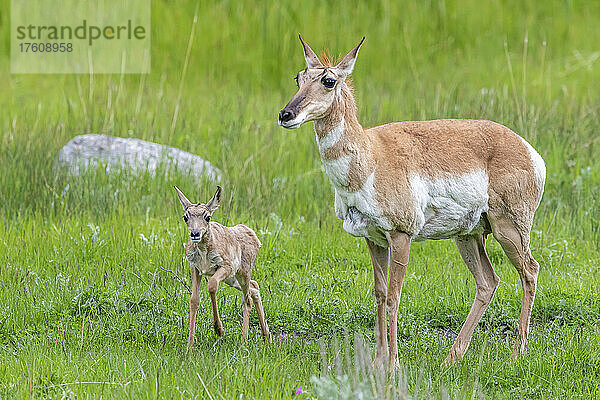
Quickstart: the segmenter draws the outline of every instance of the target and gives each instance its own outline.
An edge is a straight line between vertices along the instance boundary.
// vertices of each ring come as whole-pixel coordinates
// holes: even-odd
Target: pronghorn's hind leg
[[[523,291],[522,305],[517,338],[512,355],[513,360],[525,352],[529,327],[530,318],[536,290],[539,265],[531,254],[529,247],[529,229],[519,229],[515,224],[514,219],[505,214],[499,214],[489,213],[488,215],[494,236],[501,245],[508,258],[518,271],[522,283]]]
[[[474,301],[470,311],[459,333],[456,338],[449,354],[444,363],[445,364],[461,359],[468,348],[475,328],[480,320],[491,301],[499,283],[499,279],[494,271],[486,252],[485,245],[487,234],[481,234],[470,236],[462,236],[454,238],[462,258],[474,277],[476,288],[476,293]]]

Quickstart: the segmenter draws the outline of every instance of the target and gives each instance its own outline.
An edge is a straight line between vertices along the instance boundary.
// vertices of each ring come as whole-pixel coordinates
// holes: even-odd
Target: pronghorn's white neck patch
[[[350,166],[353,156],[354,155],[350,154],[333,160],[323,160],[323,165],[325,172],[329,177],[331,182],[334,187],[348,187],[348,178]]]
[[[318,134],[316,134],[316,139],[320,153],[323,154],[324,152],[332,147],[340,141],[344,134],[345,121],[343,117],[342,117],[339,123],[332,128],[321,140]]]
[[[324,153],[331,148],[343,138],[345,123],[343,116],[339,123],[332,128],[324,137],[320,139],[318,134],[316,134],[316,138],[324,169],[334,187],[346,187],[348,184],[348,177],[350,165],[353,157],[351,154],[340,157],[336,159],[328,160],[324,160]]]

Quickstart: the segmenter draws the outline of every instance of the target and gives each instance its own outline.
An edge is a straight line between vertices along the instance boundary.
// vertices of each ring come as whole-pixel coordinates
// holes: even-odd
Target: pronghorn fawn
[[[474,302],[444,364],[461,359],[469,346],[473,332],[497,289],[499,280],[487,255],[485,245],[488,234],[492,233],[520,275],[523,289],[522,306],[517,338],[512,357],[517,358],[525,349],[539,266],[529,250],[530,233],[535,212],[542,197],[545,179],[545,162],[529,143],[505,126],[486,120],[445,119],[429,121],[397,122],[365,129],[359,123],[352,89],[346,79],[352,73],[362,41],[335,66],[326,57],[321,61],[301,37],[306,66],[296,77],[299,90],[279,114],[279,124],[285,128],[296,128],[308,121],[313,121],[318,148],[325,172],[329,177],[335,193],[335,212],[342,221],[344,230],[354,236],[365,237],[374,268],[374,291],[377,305],[376,356],[374,362],[378,366],[388,362],[391,368],[398,366],[397,341],[397,319],[400,294],[409,258],[410,243],[414,241],[453,238],[464,261],[474,277],[476,290]],[[386,307],[389,319],[389,349],[387,331]]]
[[[243,314],[242,341],[247,339],[249,327],[249,314],[253,302],[256,308],[262,333],[266,339],[270,341],[270,334],[265,318],[258,283],[251,278],[254,263],[261,245],[254,231],[245,225],[241,224],[231,227],[227,227],[215,222],[210,221],[212,213],[219,207],[222,188],[218,185],[216,193],[207,204],[192,204],[176,186],[175,189],[184,211],[183,218],[188,227],[190,236],[186,246],[186,257],[190,264],[192,281],[192,292],[190,302],[190,325],[188,341],[188,352],[192,347],[194,343],[196,317],[199,306],[199,290],[200,280],[202,275],[209,277],[207,287],[212,305],[214,332],[220,337],[224,335],[224,329],[218,313],[216,295],[219,283],[223,282],[243,292]]]

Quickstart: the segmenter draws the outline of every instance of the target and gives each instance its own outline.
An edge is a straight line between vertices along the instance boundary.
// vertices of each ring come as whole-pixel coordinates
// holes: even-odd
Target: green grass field
[[[0,398],[289,398],[302,385],[302,398],[326,397],[325,389],[347,390],[358,374],[341,360],[354,358],[355,334],[374,355],[375,306],[372,269],[365,242],[345,233],[333,212],[333,190],[322,171],[311,123],[294,132],[278,128],[275,116],[296,90],[292,77],[305,66],[297,36],[300,31],[315,50],[329,48],[334,55],[345,53],[367,35],[353,74],[361,121],[367,127],[392,121],[451,117],[489,119],[503,123],[530,141],[547,162],[547,184],[532,233],[532,251],[541,266],[526,357],[510,362],[521,301],[521,286],[516,271],[492,238],[487,251],[502,281],[463,361],[450,369],[439,368],[468,312],[475,293],[474,282],[451,240],[413,244],[400,305],[399,332],[403,393],[388,384],[388,398],[429,398],[542,398],[587,399],[600,397],[600,47],[600,3],[581,1],[451,1],[353,2],[284,1],[271,5],[246,1],[200,2],[190,56],[185,56],[197,3],[152,0],[152,73],[148,75],[10,75],[10,1],[0,0],[0,296]],[[169,269],[189,282],[189,268],[183,258],[187,234],[172,184],[177,184],[193,201],[207,200],[214,191],[214,184],[177,175],[139,176],[101,171],[75,178],[53,167],[59,150],[71,137],[86,132],[154,140],[203,156],[223,170],[224,199],[213,220],[227,224],[244,223],[255,229],[263,244],[253,276],[261,285],[266,315],[275,341],[269,346],[261,341],[256,315],[252,313],[250,341],[241,344],[241,298],[236,290],[224,287],[217,293],[226,335],[218,343],[211,327],[210,301],[203,282],[195,353],[185,356],[190,295]],[[326,371],[335,378],[327,383],[315,380]]]

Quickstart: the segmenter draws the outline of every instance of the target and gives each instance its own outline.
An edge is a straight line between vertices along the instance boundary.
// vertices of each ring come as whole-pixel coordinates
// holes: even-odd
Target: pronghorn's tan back
[[[489,178],[489,208],[502,208],[514,215],[521,215],[525,224],[530,225],[543,190],[536,181],[536,167],[522,138],[505,126],[491,121],[458,119],[440,119],[442,120],[397,122],[368,129],[364,133],[370,135],[374,147],[379,147],[372,153],[376,156],[377,164],[376,185],[382,201],[387,202],[398,197],[393,195],[404,186],[402,179],[406,180],[413,172],[433,178],[464,175],[477,170],[484,170]]]

